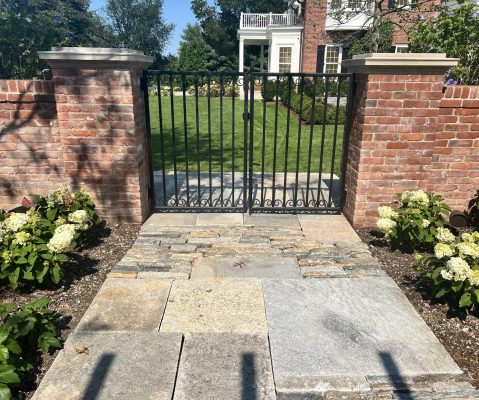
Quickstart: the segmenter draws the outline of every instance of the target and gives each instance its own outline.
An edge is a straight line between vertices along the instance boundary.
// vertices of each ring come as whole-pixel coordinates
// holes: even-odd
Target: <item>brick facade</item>
[[[64,184],[74,189],[84,187],[92,196],[102,217],[112,221],[141,223],[150,213],[149,188],[149,168],[143,92],[140,88],[141,69],[82,68],[53,68],[53,81],[0,81],[0,156],[1,160],[0,171],[1,188],[0,195],[0,208],[8,209],[19,205],[23,196],[48,193]]]

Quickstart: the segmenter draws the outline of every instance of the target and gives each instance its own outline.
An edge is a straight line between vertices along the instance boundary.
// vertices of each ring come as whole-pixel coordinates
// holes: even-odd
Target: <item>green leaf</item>
[[[0,327],[0,344],[1,344],[6,341],[9,335],[9,331],[8,331],[2,327],[1,329]]]
[[[10,283],[13,288],[16,288],[18,284],[18,280],[20,272],[20,268],[18,266],[14,271],[9,274],[8,276]]]
[[[450,291],[450,289],[445,287],[441,287],[436,293],[435,296],[436,298],[440,298],[449,293]]]
[[[7,347],[9,351],[15,354],[20,354],[22,351],[22,349],[17,341],[13,339],[9,339],[6,343],[6,347]]]
[[[55,259],[61,262],[66,262],[70,259],[69,258],[67,255],[63,254],[59,254],[55,256]]]
[[[0,365],[0,383],[8,384],[11,383],[20,383],[20,380],[18,375],[15,371],[15,367],[7,364],[8,365]]]
[[[28,260],[23,256],[22,256],[18,258],[15,262],[18,264],[27,264],[28,262]]]
[[[9,359],[9,351],[7,347],[2,345],[0,345],[0,361],[5,361]]]
[[[471,294],[470,292],[465,292],[461,297],[459,301],[459,307],[463,308],[468,307],[469,307],[472,305]]]
[[[58,338],[55,337],[53,333],[49,332],[46,334],[41,335],[38,341],[41,349],[44,353],[48,352],[51,348],[61,348],[61,343]]]
[[[37,254],[33,253],[30,253],[29,257],[28,255],[28,262],[30,265],[34,265],[37,259]]]
[[[47,260],[51,260],[53,258],[52,254],[48,253],[45,253],[41,254],[41,257]]]
[[[57,209],[48,209],[46,213],[47,218],[51,221],[54,221],[57,214]]]
[[[9,388],[6,385],[0,384],[0,400],[11,400],[12,398],[11,392]]]
[[[60,281],[61,277],[61,270],[58,266],[54,266],[51,270],[50,272],[52,281],[56,284]]]
[[[29,304],[25,306],[25,309],[32,309],[37,311],[40,310],[47,308],[51,300],[49,297],[44,297],[35,300]]]

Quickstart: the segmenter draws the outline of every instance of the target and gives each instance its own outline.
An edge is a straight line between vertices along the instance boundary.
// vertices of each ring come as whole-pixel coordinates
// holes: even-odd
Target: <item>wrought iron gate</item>
[[[249,212],[282,212],[307,213],[338,212],[342,209],[353,80],[352,74],[303,74],[289,73],[279,74],[263,73],[146,71],[143,79],[150,146],[151,177],[156,211]]]

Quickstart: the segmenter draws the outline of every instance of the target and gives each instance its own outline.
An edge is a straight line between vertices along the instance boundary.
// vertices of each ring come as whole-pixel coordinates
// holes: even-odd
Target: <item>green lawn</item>
[[[173,145],[173,135],[170,97],[162,97],[163,133],[163,145],[165,169],[172,171],[174,155],[176,153],[177,171],[185,171],[187,156],[190,171],[197,171],[198,153],[202,172],[208,171],[210,157],[213,171],[219,171],[222,159],[225,173],[231,171],[233,163],[233,138],[234,142],[235,171],[243,171],[244,127],[243,119],[244,101],[237,98],[234,101],[234,128],[233,124],[233,98],[224,98],[221,105],[219,98],[210,98],[210,115],[211,149],[209,145],[208,120],[208,98],[200,97],[198,103],[198,127],[196,121],[195,97],[186,97],[186,114],[184,110],[183,97],[174,96],[174,120],[176,146]],[[263,163],[263,119],[265,123],[264,172],[273,172],[275,132],[275,103],[267,103],[265,109],[262,100],[257,100],[254,105],[253,156],[254,171],[259,172]],[[288,111],[280,104],[278,108],[276,146],[276,172],[284,172],[288,122]],[[162,170],[162,165],[158,97],[150,96],[150,112],[152,135],[154,170]],[[289,124],[289,135],[287,172],[296,172],[299,122],[297,117],[291,112]],[[310,126],[301,124],[299,163],[299,172],[307,172],[310,146]],[[323,126],[315,125],[312,132],[311,161],[311,172],[319,172]],[[323,172],[331,171],[334,136],[334,126],[326,126],[324,132],[323,161]],[[334,172],[339,173],[342,156],[343,125],[337,128],[337,136],[334,167]],[[185,151],[185,113],[188,152]]]

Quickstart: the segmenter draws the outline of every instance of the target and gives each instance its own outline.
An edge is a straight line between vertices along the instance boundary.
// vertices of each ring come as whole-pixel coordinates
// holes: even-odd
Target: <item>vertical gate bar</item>
[[[159,115],[160,137],[160,149],[162,169],[162,178],[163,200],[163,205],[166,206],[167,204],[166,176],[165,165],[164,139],[163,119],[162,106],[161,86],[160,81],[160,74],[157,75],[158,99],[158,111]]]
[[[321,140],[320,155],[319,165],[318,184],[318,189],[316,207],[319,207],[321,194],[322,174],[323,161],[324,153],[324,147],[326,130],[327,118],[328,99],[329,83],[329,78],[325,76],[324,99],[323,107],[322,130]]]
[[[301,137],[302,123],[303,103],[304,89],[304,75],[301,75],[300,80],[300,104],[298,122],[298,129],[297,150],[296,167],[295,184],[294,195],[293,208],[297,208],[298,186],[299,173],[300,163]]]
[[[264,192],[264,186],[265,164],[265,156],[266,134],[266,109],[267,111],[266,102],[266,97],[267,96],[263,95],[263,116],[262,123],[263,127],[262,132],[262,157],[261,166],[262,164],[261,171],[261,200],[260,204],[263,208],[265,199]],[[262,93],[266,93],[268,80],[268,76],[263,76],[262,81]]]
[[[190,205],[190,201],[189,178],[189,168],[188,145],[188,137],[187,118],[186,95],[186,76],[182,74],[182,86],[183,108],[183,115],[184,131],[185,151],[186,181],[187,203],[188,208]]]
[[[231,203],[233,207],[236,207],[238,202],[235,201],[235,96],[236,98],[235,91],[236,76],[232,76],[232,91],[233,95],[232,100],[232,186]]]
[[[312,103],[310,123],[310,136],[308,154],[307,180],[306,190],[306,194],[305,207],[309,207],[309,197],[310,183],[311,167],[312,151],[313,139],[315,119],[316,112],[315,108],[316,104],[316,92],[317,78],[313,77],[312,99]]]
[[[336,146],[338,129],[339,117],[339,113],[341,89],[341,78],[342,77],[338,76],[337,87],[336,110],[334,128],[333,144],[332,155],[331,165],[330,178],[329,193],[327,207],[331,207],[332,203],[333,181],[335,161],[336,151]]]
[[[223,159],[224,155],[223,132],[223,92],[224,88],[223,81],[223,77],[224,76],[220,75],[220,130],[220,174],[221,184],[220,199],[221,207],[224,207],[223,193],[224,189],[224,172]]]
[[[155,191],[154,174],[154,166],[152,156],[152,147],[151,130],[150,107],[149,101],[148,82],[148,72],[143,70],[143,77],[142,75],[143,85],[144,102],[145,112],[145,118],[147,138],[148,153],[149,177],[150,181],[149,196],[151,204],[151,208],[154,209],[156,205]]]
[[[249,142],[249,187],[248,206],[251,211],[253,207],[253,159],[254,145],[253,141],[254,133],[254,97],[255,81],[255,77],[253,73],[251,73],[250,82],[251,87],[250,90],[250,100],[249,125],[250,123]]]
[[[275,85],[275,114],[274,129],[273,152],[273,167],[272,190],[272,207],[275,207],[276,181],[276,169],[277,147],[277,143],[278,121],[279,95],[279,80],[281,76],[277,75]]]
[[[207,77],[207,106],[208,128],[208,161],[209,183],[209,203],[210,207],[213,207],[212,190],[212,145],[211,140],[212,142],[211,125],[211,77],[209,74]]]
[[[170,102],[171,112],[172,134],[172,138],[173,142],[172,145],[173,155],[174,177],[175,199],[175,205],[178,206],[178,192],[177,171],[176,148],[176,135],[175,128],[174,105],[174,92],[173,94],[174,88],[173,75],[171,72],[169,76],[170,90]]]
[[[248,185],[247,178],[248,170],[248,162],[247,164],[248,156],[248,109],[249,89],[248,91],[249,78],[248,74],[244,74],[244,88],[243,86],[244,94],[244,104],[243,123],[244,127],[243,150],[243,210],[246,212],[248,209],[247,195]]]
[[[198,196],[197,203],[197,207],[201,206],[201,168],[200,164],[201,160],[200,155],[200,139],[199,116],[199,106],[198,101],[199,103],[198,86],[198,77],[195,80],[195,108],[196,130],[196,136],[197,158],[197,186],[198,184],[197,191],[198,191],[197,198]]]
[[[345,188],[346,172],[347,165],[349,144],[350,132],[352,125],[352,117],[354,85],[354,75],[349,76],[349,83],[347,104],[346,119],[344,127],[343,140],[343,148],[342,161],[340,183],[339,187],[341,192],[339,205],[340,211],[343,208],[345,200]]]
[[[291,114],[291,105],[292,83],[292,77],[291,74],[288,78],[288,102],[287,121],[286,134],[285,153],[284,176],[283,199],[283,207],[286,207],[286,199],[287,181],[288,163],[289,141],[290,122]]]

